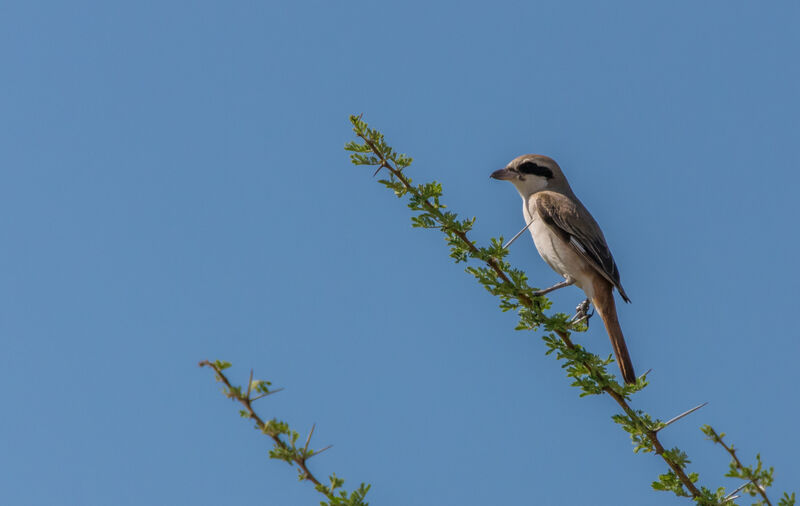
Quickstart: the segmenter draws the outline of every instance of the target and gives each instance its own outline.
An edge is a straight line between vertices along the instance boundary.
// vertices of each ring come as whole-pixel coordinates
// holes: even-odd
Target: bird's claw
[[[576,313],[569,322],[574,326],[583,323],[588,327],[589,323],[589,319],[594,315],[594,310],[592,313],[588,313],[590,305],[590,301],[587,297],[587,299],[581,302],[576,308]]]

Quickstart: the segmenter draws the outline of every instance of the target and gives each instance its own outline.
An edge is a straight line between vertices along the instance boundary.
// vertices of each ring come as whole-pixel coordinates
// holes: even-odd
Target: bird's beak
[[[515,176],[513,172],[506,168],[494,171],[490,176],[490,178],[501,180],[509,180],[514,178]]]

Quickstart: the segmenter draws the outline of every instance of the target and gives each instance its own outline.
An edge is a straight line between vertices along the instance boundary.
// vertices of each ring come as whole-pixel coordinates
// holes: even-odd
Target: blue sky
[[[797,200],[800,129],[799,5],[795,2],[503,2],[493,5],[465,2],[135,2],[74,2],[5,2],[0,8],[0,236],[0,338],[6,409],[0,420],[0,487],[5,505],[318,504],[319,496],[285,465],[266,458],[268,443],[243,422],[198,360],[217,357],[235,363],[230,375],[243,382],[249,369],[287,389],[258,406],[263,416],[284,418],[302,433],[316,423],[316,445],[335,447],[311,463],[317,475],[340,474],[350,486],[369,481],[372,505],[443,504],[679,504],[648,485],[665,468],[659,458],[633,454],[629,438],[609,419],[616,411],[610,398],[579,398],[536,334],[514,332],[515,317],[497,311],[496,301],[450,260],[439,234],[410,228],[406,207],[374,182],[368,169],[352,167],[341,147],[350,137],[347,115],[361,112],[399,150],[415,157],[411,177],[440,180],[450,209],[478,219],[473,237],[511,236],[523,225],[517,193],[487,175],[522,152],[554,156],[604,230],[633,303],[619,310],[636,369],[653,369],[651,385],[634,403],[663,420],[706,400],[710,405],[663,433],[665,444],[687,450],[704,486],[736,487],[724,474],[728,459],[697,430],[707,422],[726,432],[748,462],[758,453],[776,469],[776,490],[800,489],[797,391]],[[558,281],[525,236],[513,245],[511,258],[541,287]],[[603,328],[596,324],[580,340],[599,353],[611,353]],[[570,311],[583,297],[571,287],[552,297],[558,310]]]

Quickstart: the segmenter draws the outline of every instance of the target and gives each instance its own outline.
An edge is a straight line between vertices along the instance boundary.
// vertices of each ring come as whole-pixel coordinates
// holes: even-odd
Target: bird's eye
[[[540,176],[549,179],[553,178],[553,174],[552,170],[545,166],[539,165],[532,161],[526,161],[519,165],[518,169],[520,173]]]

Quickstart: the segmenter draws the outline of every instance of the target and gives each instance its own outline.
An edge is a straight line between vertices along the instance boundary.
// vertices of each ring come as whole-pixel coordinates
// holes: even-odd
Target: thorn
[[[739,497],[736,494],[747,486],[751,482],[746,482],[733,491],[724,498],[722,502],[723,504]]]
[[[320,450],[315,452],[314,453],[312,456],[316,456],[329,449],[332,448],[333,445],[329,445]]]
[[[573,320],[570,320],[570,324],[573,328],[583,323],[587,320],[587,316],[582,316],[580,319],[576,320],[575,321],[573,316]]]
[[[250,400],[251,388],[252,388],[253,376],[254,372],[252,368],[251,367],[250,373],[247,391],[246,398]]]
[[[650,373],[651,373],[653,369],[651,368],[644,373],[639,376],[641,377],[645,377]]]
[[[311,438],[315,429],[315,423],[313,423],[305,444],[304,446],[303,453],[305,455],[308,449],[308,446]]]
[[[705,402],[689,410],[682,413],[671,419],[665,423],[655,432],[657,432],[665,428],[671,424],[690,414],[699,409],[707,405],[709,402]]]
[[[283,388],[279,388],[272,391],[263,394],[253,398],[251,401],[252,402],[273,394],[277,393],[285,389]]]
[[[573,326],[576,326],[580,324],[585,323],[588,330],[589,324],[589,319],[595,314],[593,313],[584,316],[578,320],[572,323]]]
[[[529,228],[533,221],[532,219],[527,225],[508,241],[503,247],[503,249],[507,249],[523,232]]]
[[[378,174],[381,169],[385,168],[392,172],[392,167],[389,165],[384,161],[382,161],[378,168],[376,170],[373,174],[373,178],[374,177]]]

